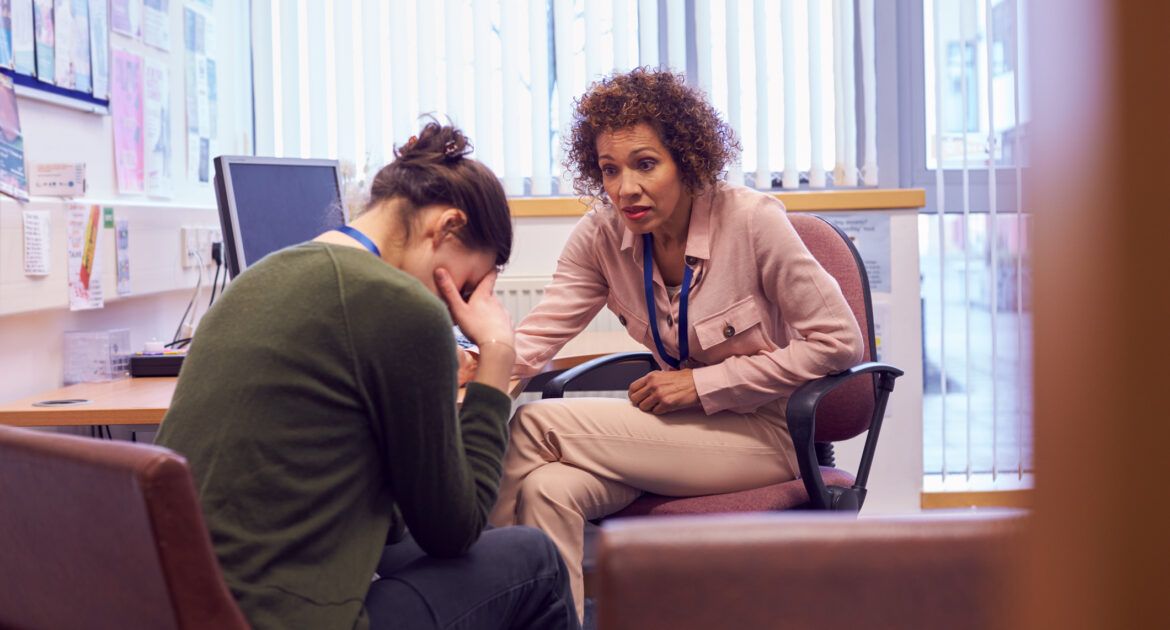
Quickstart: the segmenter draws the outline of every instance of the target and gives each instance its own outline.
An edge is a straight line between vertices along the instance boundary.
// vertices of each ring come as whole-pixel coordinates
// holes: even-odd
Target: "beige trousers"
[[[577,613],[583,617],[584,591],[582,568],[585,522],[619,511],[645,492],[671,496],[693,496],[744,490],[795,479],[798,470],[781,400],[748,414],[723,412],[708,416],[701,410],[683,411],[657,416],[640,410],[627,400],[594,398],[547,399],[520,406],[511,422],[509,444],[498,501],[489,519],[497,527],[516,524],[534,526],[547,533],[559,549],[569,571]]]

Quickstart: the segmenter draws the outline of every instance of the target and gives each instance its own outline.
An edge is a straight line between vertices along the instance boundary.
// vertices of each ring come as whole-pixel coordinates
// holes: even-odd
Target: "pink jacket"
[[[806,381],[853,366],[861,359],[863,345],[859,327],[835,280],[813,258],[792,227],[780,200],[752,189],[720,183],[694,198],[685,252],[686,261],[694,270],[688,310],[690,359],[682,367],[690,367],[703,409],[708,415],[725,410],[746,414],[791,392]],[[554,277],[541,302],[521,321],[516,331],[517,376],[535,375],[568,341],[584,329],[604,305],[617,315],[631,337],[649,348],[664,369],[669,369],[657,352],[649,326],[643,282],[642,240],[625,227],[615,209],[597,203],[577,224],[560,257]],[[654,293],[660,337],[667,352],[678,357],[679,295],[669,296],[658,271],[654,268]]]

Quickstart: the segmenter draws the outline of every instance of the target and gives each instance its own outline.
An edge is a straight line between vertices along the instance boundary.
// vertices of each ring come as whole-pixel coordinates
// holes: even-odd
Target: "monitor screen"
[[[220,156],[215,159],[217,197],[228,267],[233,277],[268,254],[283,248],[310,240],[325,231],[336,228],[345,223],[341,200],[338,162],[330,160]]]

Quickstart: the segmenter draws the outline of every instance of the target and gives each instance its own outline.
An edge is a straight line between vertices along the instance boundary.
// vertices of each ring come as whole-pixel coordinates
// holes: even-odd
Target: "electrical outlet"
[[[222,241],[220,228],[212,226],[183,226],[180,231],[181,250],[180,251],[182,268],[198,268],[201,258],[204,266],[215,266],[212,254],[212,243]]]
[[[196,256],[199,246],[198,229],[190,226],[185,226],[180,229],[180,260],[182,268],[190,268],[198,266],[198,257]]]

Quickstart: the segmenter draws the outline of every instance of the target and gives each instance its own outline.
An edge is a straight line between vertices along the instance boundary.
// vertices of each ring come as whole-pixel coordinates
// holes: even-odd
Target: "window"
[[[598,77],[640,65],[674,68],[706,91],[744,141],[743,163],[731,168],[730,179],[770,187],[877,185],[875,129],[863,121],[874,120],[873,3],[862,2],[857,16],[852,2],[821,0],[715,2],[710,0],[588,0],[444,0],[260,0],[252,4],[257,154],[338,158],[350,164],[359,183],[392,157],[392,147],[405,141],[417,129],[419,115],[433,112],[447,115],[473,138],[477,157],[499,173],[510,195],[571,194],[570,183],[562,180],[560,140],[571,115],[573,101]]]
[[[924,366],[924,461],[928,490],[952,487],[1012,487],[1029,483],[1032,465],[1031,378],[1030,218],[1021,200],[1021,182],[1025,172],[1028,116],[1024,43],[1019,40],[1026,8],[1023,0],[927,0],[907,3],[922,42],[921,116],[915,123],[916,184],[927,186],[930,206],[920,217]]]

